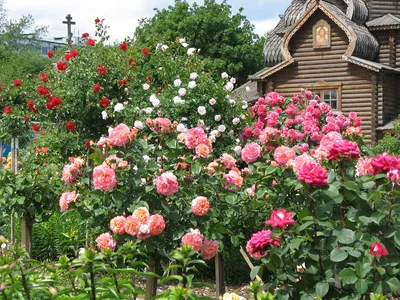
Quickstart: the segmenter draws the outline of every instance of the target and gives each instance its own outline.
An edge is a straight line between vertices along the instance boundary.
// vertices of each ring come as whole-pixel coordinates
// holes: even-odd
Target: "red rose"
[[[40,73],[39,76],[41,81],[44,82],[48,82],[48,75],[44,73]]]
[[[18,87],[22,85],[22,84],[21,80],[14,80],[14,86],[18,86]]]
[[[269,220],[265,221],[265,224],[274,227],[284,228],[286,226],[294,224],[294,220],[291,219],[293,213],[291,212],[286,212],[286,209],[281,208],[283,209],[273,210],[272,212]]]
[[[148,82],[150,82],[154,79],[152,77],[148,76],[146,78],[146,82],[150,81]]]
[[[54,109],[53,108],[62,104],[62,100],[60,98],[56,97],[52,97],[46,104],[46,108],[50,110]]]
[[[58,63],[57,61],[57,69],[60,71],[65,71],[67,67],[67,66],[63,61],[59,61]]]
[[[8,106],[7,105],[4,109],[4,113],[8,114],[12,114],[12,111],[10,107]]]
[[[328,183],[328,176],[327,172],[323,167],[316,163],[308,163],[303,165],[302,169],[300,169],[299,174],[298,180],[302,180],[311,185],[315,187],[323,187],[327,185]]]
[[[39,86],[37,89],[37,90],[39,94],[39,95],[50,96],[50,91],[49,91],[43,86]]]
[[[72,50],[71,50],[69,54],[71,58],[74,58],[78,56],[78,51],[74,49]]]
[[[349,140],[343,140],[335,142],[330,150],[328,160],[344,158],[345,157],[349,159],[358,158],[360,157],[360,151],[358,146],[357,143],[348,141]]]
[[[378,258],[383,257],[389,254],[386,248],[381,244],[377,242],[376,242],[371,246],[370,250],[370,254]]]
[[[129,59],[129,61],[128,62],[131,67],[134,68],[136,67],[136,59]]]
[[[141,51],[143,55],[148,56],[150,52],[151,51],[147,48],[142,48],[142,51]]]
[[[48,148],[44,147],[46,148],[42,148],[41,151],[44,153],[48,153]]]
[[[122,42],[119,47],[120,47],[120,50],[125,51],[127,50],[128,46],[126,42]]]
[[[36,147],[35,152],[39,154],[40,152],[41,154],[41,148],[37,148]]]
[[[100,19],[98,17],[94,20],[96,24],[100,23]]]
[[[64,59],[67,61],[71,60],[69,59],[71,58],[69,53],[67,53],[64,55]]]
[[[71,122],[67,122],[66,125],[67,130],[72,131],[76,128],[76,125],[75,124]]]
[[[82,38],[86,38],[90,35],[87,33],[83,33],[82,36]]]
[[[160,87],[159,89],[157,89],[156,93],[159,94],[163,91],[162,90]]]
[[[86,43],[90,46],[94,46],[95,44],[95,40],[88,38],[90,39],[87,39]]]
[[[39,126],[38,124],[33,124],[32,126],[32,130],[36,132],[38,132],[40,127]]]
[[[28,100],[27,103],[27,107],[32,110],[34,108],[34,104],[32,100]]]
[[[105,67],[101,64],[99,64],[97,68],[98,73],[102,75],[104,75],[106,73],[107,69],[106,67]]]
[[[119,86],[121,86],[125,85],[128,81],[126,79],[122,79],[121,81],[120,79]]]
[[[101,87],[99,83],[96,83],[93,89],[93,92],[96,93],[100,91]]]
[[[53,57],[53,53],[52,50],[48,50],[47,55],[50,59],[51,58]]]
[[[86,140],[85,143],[86,148],[89,149],[91,148],[91,141],[90,140]]]
[[[24,116],[24,120],[27,121],[29,120],[29,117],[28,116]]]
[[[100,101],[100,106],[104,107],[108,107],[110,103],[109,99],[105,98],[102,98]]]

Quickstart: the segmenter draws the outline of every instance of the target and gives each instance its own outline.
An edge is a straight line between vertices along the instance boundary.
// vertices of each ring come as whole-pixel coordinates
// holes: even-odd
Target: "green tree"
[[[158,42],[162,43],[176,40],[180,38],[185,38],[190,47],[201,49],[199,54],[210,59],[209,68],[219,73],[226,72],[234,76],[238,79],[238,84],[243,83],[247,80],[247,76],[254,73],[263,67],[263,58],[262,51],[264,40],[254,33],[254,27],[242,13],[242,7],[237,14],[233,14],[230,6],[224,0],[220,5],[213,0],[205,0],[204,5],[200,6],[195,3],[191,6],[185,1],[175,0],[175,5],[161,10],[156,9],[156,13],[154,17],[149,20],[145,20],[137,29],[135,33],[135,37],[138,43],[144,46],[148,46]]]

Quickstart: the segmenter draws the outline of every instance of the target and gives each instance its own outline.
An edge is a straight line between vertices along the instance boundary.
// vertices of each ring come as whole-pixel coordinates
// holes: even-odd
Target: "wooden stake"
[[[29,255],[31,254],[32,246],[32,234],[33,222],[32,218],[24,216],[21,220],[21,246],[25,248]]]
[[[11,143],[11,157],[12,161],[11,170],[13,174],[17,174],[18,164],[18,151],[19,143],[18,138],[12,138]],[[15,220],[14,213],[13,211],[11,215],[10,228],[10,236],[11,244],[15,244]]]
[[[244,250],[243,249],[241,245],[240,250],[240,252],[248,265],[251,270],[255,267],[254,266]],[[257,275],[256,274],[256,278],[259,282],[263,283],[262,279]]]
[[[151,276],[147,276],[146,279],[146,291],[147,295],[145,299],[148,300],[149,300],[156,296],[157,292],[157,278]],[[156,271],[157,264],[157,260],[155,257],[151,256],[149,256],[149,258],[147,272],[151,272],[155,273]]]
[[[216,293],[217,299],[225,293],[225,283],[224,268],[224,264],[223,257],[222,253],[218,253],[215,257],[215,262],[216,282]]]

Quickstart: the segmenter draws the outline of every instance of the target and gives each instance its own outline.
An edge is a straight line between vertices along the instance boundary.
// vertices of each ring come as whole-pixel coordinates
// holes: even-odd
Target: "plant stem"
[[[7,296],[4,290],[0,291],[2,292],[2,295],[4,300],[8,300]]]
[[[117,277],[115,273],[113,273],[114,280],[116,288],[117,293],[119,294],[120,292],[118,285],[118,281]]]
[[[91,262],[90,269],[90,276],[91,286],[92,296],[91,300],[96,300],[96,296],[95,281],[94,273],[93,269],[93,265]]]
[[[21,276],[22,280],[22,282],[26,296],[27,298],[25,299],[30,300],[31,300],[30,292],[29,287],[27,283],[26,276],[23,271],[22,267],[20,267]]]
[[[394,188],[395,186],[396,185],[392,184],[392,195],[390,203],[390,208],[387,222],[385,228],[387,230],[389,226],[390,222],[393,209],[393,202],[395,198]]]

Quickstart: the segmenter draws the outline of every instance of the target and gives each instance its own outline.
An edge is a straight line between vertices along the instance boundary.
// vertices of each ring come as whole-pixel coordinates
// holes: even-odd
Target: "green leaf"
[[[355,235],[354,231],[353,231],[349,229],[344,228],[339,232],[338,237],[338,241],[343,244],[350,244],[354,242],[355,240]]]
[[[358,184],[352,181],[349,181],[345,182],[343,186],[348,190],[356,192],[358,195],[360,192],[360,190]]]
[[[400,247],[400,231],[397,231],[394,237],[394,240],[397,246]]]
[[[323,297],[328,293],[329,289],[329,284],[325,282],[318,282],[316,286],[316,294],[320,297],[322,298]]]
[[[252,268],[250,275],[251,280],[254,280],[258,274],[260,267],[261,266],[256,266]]]
[[[334,262],[340,262],[344,260],[348,257],[348,253],[340,248],[336,248],[332,250],[330,254],[330,260]]]
[[[309,221],[304,223],[299,227],[299,229],[297,230],[301,231],[305,229],[311,225],[314,224],[314,221]]]
[[[353,269],[348,268],[344,268],[339,274],[339,279],[341,279],[344,284],[354,284],[357,280],[358,279],[356,274]]]
[[[231,241],[234,247],[235,245],[235,247],[239,246],[240,242],[239,237],[237,236],[231,236]]]
[[[333,185],[330,185],[328,189],[327,190],[323,190],[323,193],[326,194],[326,195],[337,203],[341,203],[343,201],[343,197],[340,193],[338,189]]]
[[[385,282],[390,286],[390,288],[393,293],[398,293],[396,292],[400,291],[400,282],[398,278],[394,277]]]
[[[166,282],[174,280],[183,281],[183,277],[179,275],[173,275],[163,278],[160,280],[160,284],[166,283]]]
[[[358,279],[356,283],[355,284],[355,288],[357,292],[361,295],[365,294],[366,293],[368,288],[368,284],[366,280],[364,279]]]

